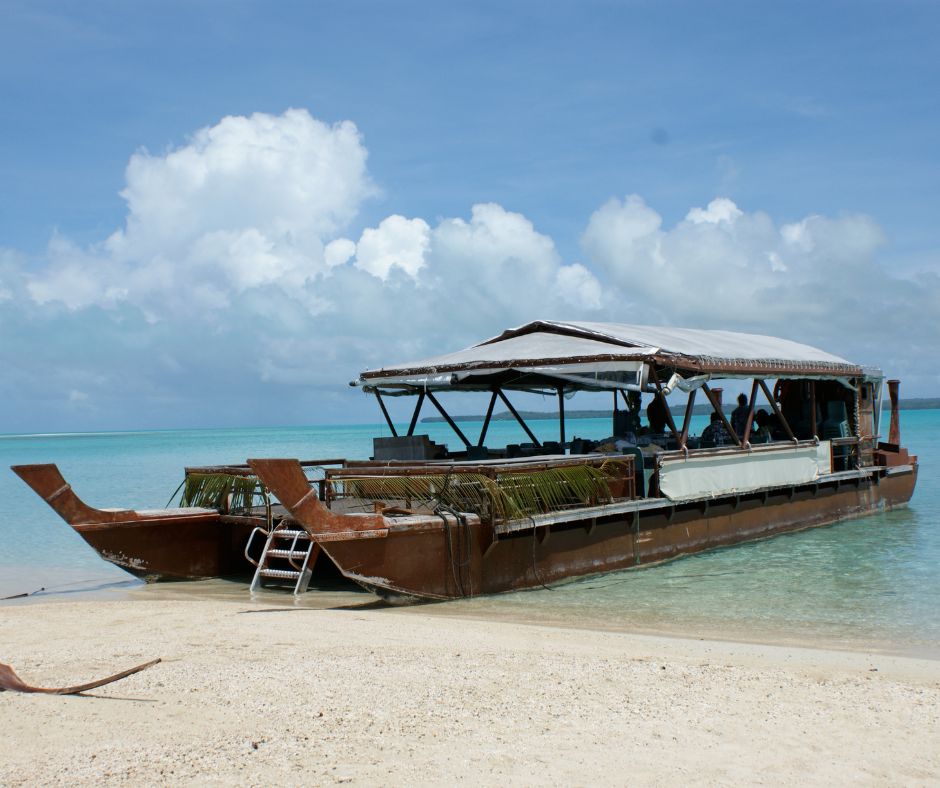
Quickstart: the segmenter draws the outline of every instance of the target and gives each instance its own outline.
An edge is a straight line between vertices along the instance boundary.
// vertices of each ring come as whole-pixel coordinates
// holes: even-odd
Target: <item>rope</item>
[[[461,597],[465,596],[462,583],[458,575],[458,568],[454,554],[449,522],[448,518],[442,509],[436,512],[442,520],[446,546],[448,562],[450,566],[456,590]]]
[[[550,591],[555,590],[543,582],[538,572],[536,562],[537,526],[533,517],[529,514],[529,518],[532,523],[532,550],[531,554],[533,575],[538,583],[542,586],[543,589]],[[544,527],[548,528],[551,527],[547,525]]]
[[[455,589],[461,597],[466,596],[458,568],[458,561],[454,553],[452,536],[450,530],[450,524],[444,512],[451,513],[455,516],[455,521],[459,522],[456,513],[449,507],[444,504],[442,500],[450,482],[452,471],[448,469],[440,489],[437,494],[432,500],[435,504],[433,511],[442,519],[447,555],[455,585]]]
[[[468,520],[463,514],[444,504],[439,503],[434,512],[443,519],[445,534],[445,541],[448,552],[448,558],[457,588],[461,596],[473,596],[471,565],[472,559],[472,530]],[[458,526],[462,526],[463,536],[463,546],[459,539],[455,550],[448,520],[446,514],[451,515]],[[464,570],[466,570],[468,590],[464,588],[463,578]]]
[[[20,593],[0,598],[0,601],[4,601],[28,597],[42,592],[48,590],[44,587],[42,587],[33,591]]]
[[[50,592],[59,589],[69,588],[75,586],[93,583],[100,583],[106,578],[89,578],[89,579],[51,586],[38,588],[32,591],[20,593],[4,597],[0,597],[0,601],[4,601],[28,597],[45,592]],[[109,585],[115,585],[127,581],[118,581],[118,583],[109,583]]]

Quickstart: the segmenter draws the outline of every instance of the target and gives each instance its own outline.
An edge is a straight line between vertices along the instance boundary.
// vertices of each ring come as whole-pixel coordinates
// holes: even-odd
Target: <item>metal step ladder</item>
[[[294,581],[294,595],[300,595],[306,592],[320,548],[304,530],[282,524],[269,529],[258,527],[252,531],[245,548],[245,558],[257,567],[250,586],[250,592],[255,593],[260,590],[265,579],[280,581]],[[257,533],[265,535],[266,539],[260,560],[255,561],[249,554],[249,549]],[[278,565],[272,567],[272,561]]]

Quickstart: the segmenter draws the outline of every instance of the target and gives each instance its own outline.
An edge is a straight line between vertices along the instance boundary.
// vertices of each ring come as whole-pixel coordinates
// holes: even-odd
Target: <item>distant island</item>
[[[940,409],[940,398],[909,398],[900,400],[899,405],[900,410],[913,410]],[[612,418],[612,410],[589,410],[565,409],[565,419]],[[558,420],[558,411],[524,411],[519,411],[520,416],[526,421],[535,420]],[[457,422],[482,422],[485,417],[481,415],[459,415],[452,418]],[[514,420],[514,416],[507,410],[492,414],[491,421],[497,421]],[[711,411],[711,406],[706,403],[696,405],[693,410],[694,415],[708,415]],[[442,423],[446,420],[440,416],[428,416],[421,419],[421,423]],[[723,403],[723,409],[726,413],[730,414],[737,403]],[[684,407],[671,408],[674,415],[684,416]]]

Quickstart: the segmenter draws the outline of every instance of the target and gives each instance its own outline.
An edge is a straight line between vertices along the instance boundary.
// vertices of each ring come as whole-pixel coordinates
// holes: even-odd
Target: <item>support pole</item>
[[[611,434],[617,436],[618,416],[619,411],[618,408],[618,392],[615,390],[613,393],[613,402],[612,423],[612,427]]]
[[[429,400],[435,407],[451,428],[464,444],[467,449],[473,446],[450,416],[441,405],[431,391],[427,391],[426,395]]]
[[[697,389],[693,389],[690,393],[684,417],[683,426],[679,442],[679,449],[685,449],[688,441],[688,436],[691,419],[693,412]]]
[[[483,447],[497,397],[497,393],[495,389],[492,393],[491,399],[486,413],[477,445],[479,447]]]
[[[564,397],[564,389],[562,385],[557,388],[559,408],[559,430],[560,442],[562,449],[563,454],[566,439],[565,432],[565,420]]]
[[[398,437],[398,434],[394,425],[390,417],[382,397],[377,390],[374,393],[383,415],[394,437]]]
[[[422,390],[419,394],[409,427],[407,435],[412,436],[416,427],[425,396],[425,392]]]
[[[748,446],[755,413],[756,398],[756,394],[758,387],[758,382],[756,378],[753,382],[750,397],[749,407],[744,434],[742,438],[742,445]]]
[[[783,415],[777,403],[775,396],[772,395],[764,380],[760,379],[758,382],[774,411],[781,425],[791,441],[798,441],[794,434],[787,421]]]
[[[818,437],[817,415],[816,410],[816,380],[810,380],[811,418],[811,431],[814,439]]]
[[[541,443],[535,436],[502,391],[500,388],[497,392],[500,398],[517,421],[524,430],[531,440],[536,446],[541,447]]]

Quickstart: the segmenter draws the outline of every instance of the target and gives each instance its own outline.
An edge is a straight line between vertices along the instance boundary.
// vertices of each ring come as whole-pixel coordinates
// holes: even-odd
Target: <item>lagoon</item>
[[[801,643],[856,650],[874,650],[940,658],[940,477],[940,410],[902,411],[902,439],[921,462],[917,489],[910,507],[808,531],[718,550],[651,567],[584,579],[552,588],[448,603],[430,607],[468,617],[748,641]],[[383,424],[242,429],[182,430],[73,434],[0,436],[0,597],[46,589],[30,599],[70,597],[91,592],[121,594],[137,588],[140,582],[102,560],[8,469],[13,464],[56,462],[81,497],[94,506],[161,507],[180,483],[184,466],[243,461],[250,456],[292,456],[308,459],[342,456],[361,459],[370,455],[372,435],[389,433]],[[568,422],[568,436],[601,438],[610,432],[606,419],[581,419]],[[492,443],[526,440],[514,422],[493,422]],[[211,582],[185,585],[210,593],[249,594],[242,584]],[[445,424],[422,424],[434,441],[454,441]],[[540,438],[555,439],[553,422],[534,421],[531,425]],[[300,604],[317,604],[315,587]]]

